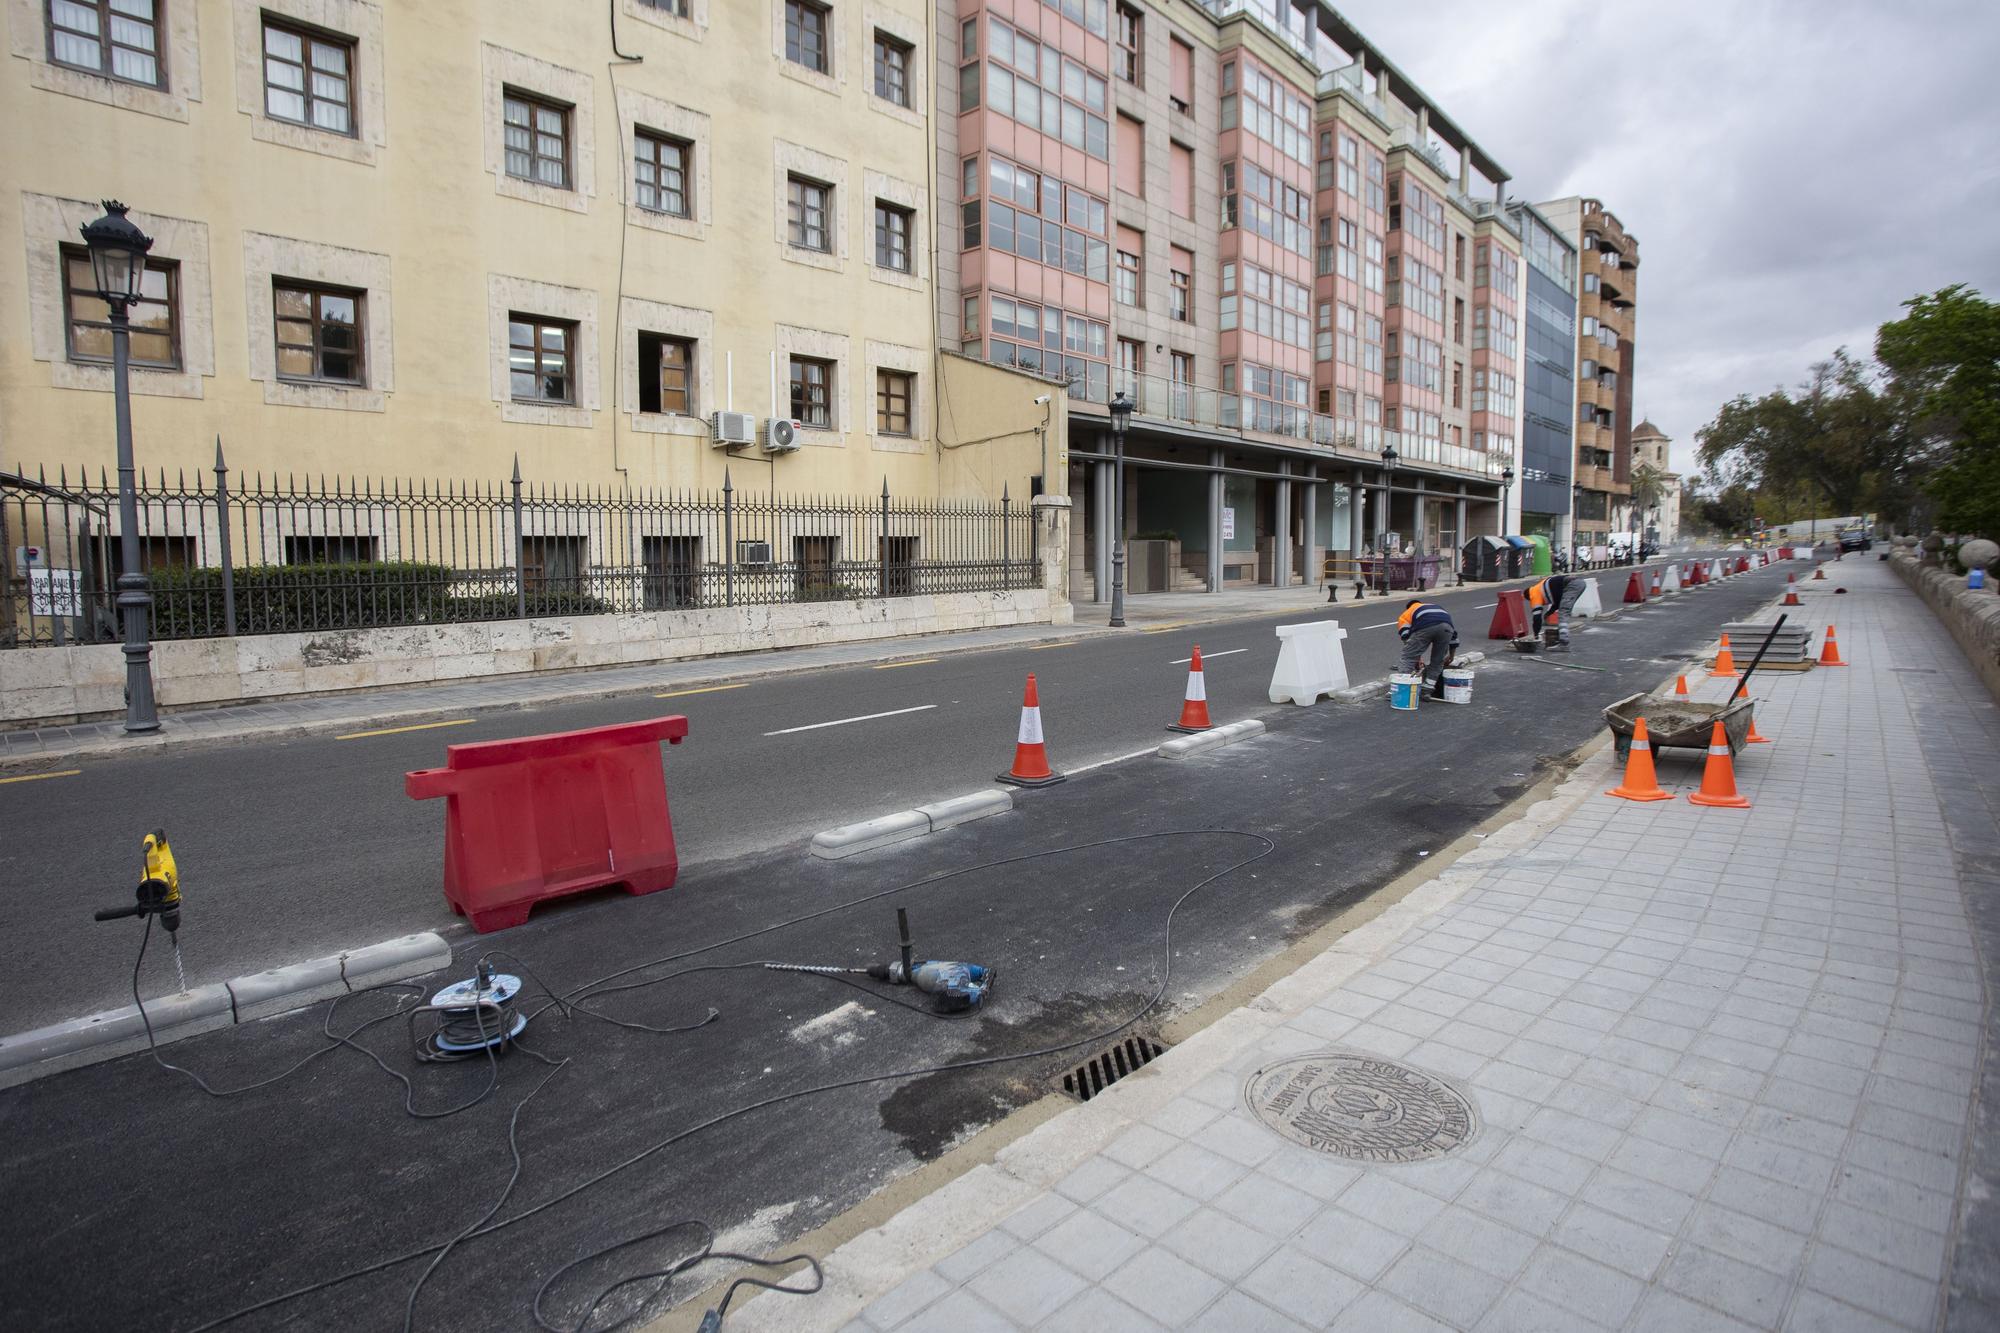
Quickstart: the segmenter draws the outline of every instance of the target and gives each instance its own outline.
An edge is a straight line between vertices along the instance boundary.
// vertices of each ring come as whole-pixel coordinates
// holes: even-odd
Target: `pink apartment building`
[[[1114,497],[1108,401],[1121,391],[1137,404],[1126,443],[1124,514],[1130,592],[1318,581],[1326,560],[1394,547],[1450,556],[1468,536],[1512,530],[1501,509],[1520,431],[1520,239],[1501,207],[1507,175],[1356,29],[1313,0],[1203,0],[1200,4],[1105,0],[940,0],[940,175],[958,190],[958,209],[940,209],[940,336],[964,352],[1069,382],[1070,455],[1042,484],[1070,495],[1078,511],[1072,583],[1078,597],[1108,597]]]

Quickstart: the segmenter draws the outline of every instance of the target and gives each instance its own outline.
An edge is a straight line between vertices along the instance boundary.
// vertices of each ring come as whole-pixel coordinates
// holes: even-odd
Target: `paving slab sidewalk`
[[[1639,805],[1602,796],[1617,778],[1609,748],[1588,759],[1554,796],[1244,1008],[825,1257],[827,1290],[808,1299],[760,1296],[732,1315],[732,1328],[852,1330],[1123,1329],[1855,1330],[1989,1327],[1995,1228],[1978,1164],[1994,1155],[1974,1129],[1975,1090],[1990,1036],[1975,920],[2000,900],[2000,713],[1930,610],[1872,562],[1840,575],[1850,595],[1818,601],[1853,666],[1757,679],[1759,729],[1777,743],[1746,748],[1736,767],[1749,811],[1691,806],[1700,761],[1676,751],[1659,766],[1673,801]],[[1279,1136],[1246,1109],[1246,1082],[1275,1063],[1335,1051],[1400,1064],[1470,1103],[1470,1134],[1443,1156],[1393,1165],[1332,1155]],[[1443,1101],[1349,1088],[1332,1104],[1355,1124],[1393,1128]]]

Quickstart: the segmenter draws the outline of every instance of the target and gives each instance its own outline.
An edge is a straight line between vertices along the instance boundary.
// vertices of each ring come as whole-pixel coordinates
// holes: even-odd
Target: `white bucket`
[[[1471,701],[1474,672],[1468,669],[1458,668],[1445,668],[1442,674],[1443,701],[1452,704],[1467,704]]]
[[[1389,696],[1392,708],[1405,711],[1414,711],[1418,709],[1423,687],[1423,677],[1419,674],[1392,673],[1390,677],[1390,689]]]

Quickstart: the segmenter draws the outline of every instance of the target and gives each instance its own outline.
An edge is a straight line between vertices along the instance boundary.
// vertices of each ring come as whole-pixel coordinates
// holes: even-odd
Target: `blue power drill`
[[[873,979],[897,985],[910,985],[937,998],[940,1011],[954,1014],[978,1008],[993,989],[997,977],[996,969],[978,964],[943,960],[913,961],[913,949],[906,909],[897,909],[901,959],[860,968],[767,962],[762,965],[770,970],[829,975],[866,975]]]

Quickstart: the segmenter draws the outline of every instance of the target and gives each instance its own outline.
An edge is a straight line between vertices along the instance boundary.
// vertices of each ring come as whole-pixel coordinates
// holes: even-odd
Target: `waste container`
[[[1461,578],[1467,581],[1480,582],[1498,581],[1502,576],[1501,571],[1508,547],[1502,538],[1486,535],[1474,537],[1465,543],[1462,549]]]
[[[1526,572],[1539,576],[1545,576],[1553,573],[1553,563],[1548,538],[1537,535],[1527,538],[1533,547],[1528,554],[1529,567]]]
[[[1502,577],[1509,579],[1523,577],[1527,572],[1527,562],[1533,547],[1525,538],[1514,535],[1504,537],[1507,548],[1505,553],[1506,561]]]

